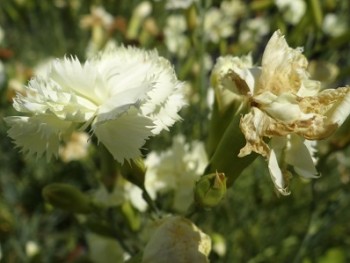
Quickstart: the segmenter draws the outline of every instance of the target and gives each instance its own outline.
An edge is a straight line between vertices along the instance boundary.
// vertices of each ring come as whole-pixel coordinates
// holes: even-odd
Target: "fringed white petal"
[[[137,158],[141,155],[140,149],[144,144],[148,137],[152,135],[151,129],[153,124],[151,119],[147,117],[138,115],[136,110],[131,109],[126,113],[116,119],[101,123],[98,123],[92,127],[95,134],[99,141],[105,145],[105,146],[117,161],[122,163],[126,160]]]
[[[71,122],[63,121],[54,116],[42,115],[43,116],[23,117],[19,117],[17,116],[5,118],[5,121],[10,125],[10,129],[8,130],[8,134],[15,142],[16,146],[22,148],[22,151],[30,155],[35,153],[39,158],[46,153],[46,156],[48,160],[53,156],[57,156],[60,139],[70,133],[70,129],[72,124]]]

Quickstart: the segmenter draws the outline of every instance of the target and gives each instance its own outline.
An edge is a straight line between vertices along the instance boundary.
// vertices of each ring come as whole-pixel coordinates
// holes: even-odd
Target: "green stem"
[[[304,255],[313,236],[315,232],[315,230],[313,226],[313,222],[314,222],[316,216],[315,211],[316,204],[315,199],[315,183],[313,180],[311,183],[311,199],[312,197],[310,204],[310,215],[308,220],[305,234],[298,248],[294,258],[293,263],[297,263],[301,262]]]
[[[249,109],[247,105],[235,115],[226,129],[204,173],[205,174],[216,173],[214,172],[224,173],[227,179],[227,187],[231,186],[245,168],[249,166],[255,159],[258,155],[256,153],[252,153],[249,155],[242,158],[238,157],[241,148],[243,148],[246,142],[245,138],[242,132],[239,127],[241,116],[243,114]]]
[[[108,220],[110,225],[113,232],[113,235],[117,240],[123,249],[131,255],[135,255],[137,253],[137,249],[135,248],[133,248],[126,243],[124,239],[125,235],[117,228],[115,222],[117,221],[115,215],[115,211],[112,209],[108,214]]]
[[[100,161],[100,166],[101,180],[105,186],[108,191],[111,192],[113,191],[117,174],[117,172],[116,174],[117,168],[116,163],[109,151],[101,144],[98,146]]]
[[[206,41],[204,29],[204,21],[207,7],[209,6],[210,2],[209,0],[203,0],[198,2],[197,9],[198,7],[200,20],[198,31],[198,39],[199,39],[197,48],[198,48],[199,73],[198,83],[199,95],[200,95],[199,108],[201,114],[201,118],[205,114],[207,107],[206,96],[207,98],[207,88],[205,64],[205,59]],[[205,128],[205,122],[200,119],[199,126],[200,129],[199,134],[200,138],[204,138]]]
[[[142,195],[144,200],[146,201],[150,208],[157,216],[160,215],[160,212],[150,195],[145,187],[144,183],[146,170],[143,160],[143,159],[139,158],[123,164],[121,168],[122,176],[130,182],[134,184],[139,187],[142,191]]]
[[[203,209],[197,205],[197,204],[193,202],[188,209],[185,215],[186,218],[190,219],[196,214],[202,211],[203,211]]]
[[[157,217],[160,217],[161,213],[160,211],[149,194],[145,187],[140,187],[143,192],[142,194],[143,198],[147,203],[152,211],[156,214]]]

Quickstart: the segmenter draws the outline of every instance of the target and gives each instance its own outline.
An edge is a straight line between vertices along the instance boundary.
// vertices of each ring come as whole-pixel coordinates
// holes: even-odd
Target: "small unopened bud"
[[[67,184],[59,183],[54,183],[45,187],[42,192],[44,199],[53,206],[70,212],[77,213],[88,213],[92,211],[92,205],[89,197],[82,193],[80,190],[73,186]]]
[[[138,159],[134,159],[129,162],[125,162],[121,168],[122,174],[123,177],[130,182],[142,188],[144,187],[145,173],[146,169],[144,164],[143,159],[139,158]]]
[[[216,206],[221,200],[224,196],[226,192],[226,178],[224,173],[220,173],[216,172],[217,173],[208,174],[201,177],[195,186],[194,193],[194,197],[196,204],[204,208],[210,208]]]

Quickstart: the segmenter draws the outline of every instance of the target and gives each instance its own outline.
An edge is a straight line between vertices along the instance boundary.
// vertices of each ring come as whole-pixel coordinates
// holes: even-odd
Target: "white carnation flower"
[[[178,81],[171,65],[167,60],[159,56],[156,51],[146,51],[135,48],[121,47],[107,50],[82,64],[76,57],[69,57],[54,61],[45,75],[33,78],[28,84],[26,96],[18,94],[14,101],[14,107],[17,111],[28,114],[30,116],[15,116],[6,118],[7,122],[11,127],[7,133],[24,152],[40,156],[45,153],[48,159],[53,155],[57,156],[60,141],[64,140],[76,129],[83,130],[90,126],[92,133],[96,135],[99,142],[103,143],[116,160],[120,162],[135,158],[140,156],[140,149],[148,138],[157,134],[172,125],[180,119],[178,112],[185,103],[181,92],[183,84]]]

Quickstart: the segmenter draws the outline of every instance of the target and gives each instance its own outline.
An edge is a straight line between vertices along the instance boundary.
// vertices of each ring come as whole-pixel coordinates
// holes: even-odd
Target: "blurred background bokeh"
[[[267,41],[275,30],[281,29],[291,47],[303,46],[305,55],[308,59],[311,78],[321,80],[325,88],[336,88],[350,83],[350,2],[342,0],[237,0],[216,1],[204,0],[160,0],[156,1],[116,0],[55,0],[49,1],[27,0],[0,0],[0,214],[0,262],[8,263],[27,262],[122,262],[117,260],[127,256],[116,250],[117,242],[85,222],[85,218],[54,208],[46,203],[41,195],[44,185],[55,182],[69,183],[88,193],[98,189],[98,182],[95,176],[100,167],[99,160],[95,158],[95,148],[86,144],[88,134],[75,134],[69,144],[63,145],[58,158],[50,161],[22,155],[7,136],[8,129],[2,117],[15,114],[11,101],[17,92],[23,92],[24,86],[33,75],[45,70],[46,63],[53,59],[71,55],[76,56],[82,61],[98,53],[101,49],[115,45],[131,45],[147,49],[157,49],[160,54],[171,61],[180,80],[185,81],[188,106],[180,113],[183,119],[170,130],[147,142],[147,149],[162,151],[171,145],[173,134],[183,134],[188,142],[195,140],[206,141],[212,97],[209,76],[217,57],[228,54],[239,56],[251,52],[255,62],[259,63]],[[213,238],[213,249],[210,256],[211,262],[244,262],[255,263],[266,262],[341,263],[350,261],[350,125],[349,119],[334,137],[319,143],[319,169],[322,176],[318,179],[307,182],[294,177],[290,196],[280,197],[275,193],[265,163],[259,158],[241,175],[220,205],[211,211],[196,214],[192,220]],[[146,215],[129,201],[130,196],[116,206],[120,213],[116,215],[115,222],[117,228],[126,229],[124,233],[136,247],[141,247]],[[161,205],[166,211],[173,212],[167,202],[172,194],[164,194]]]

